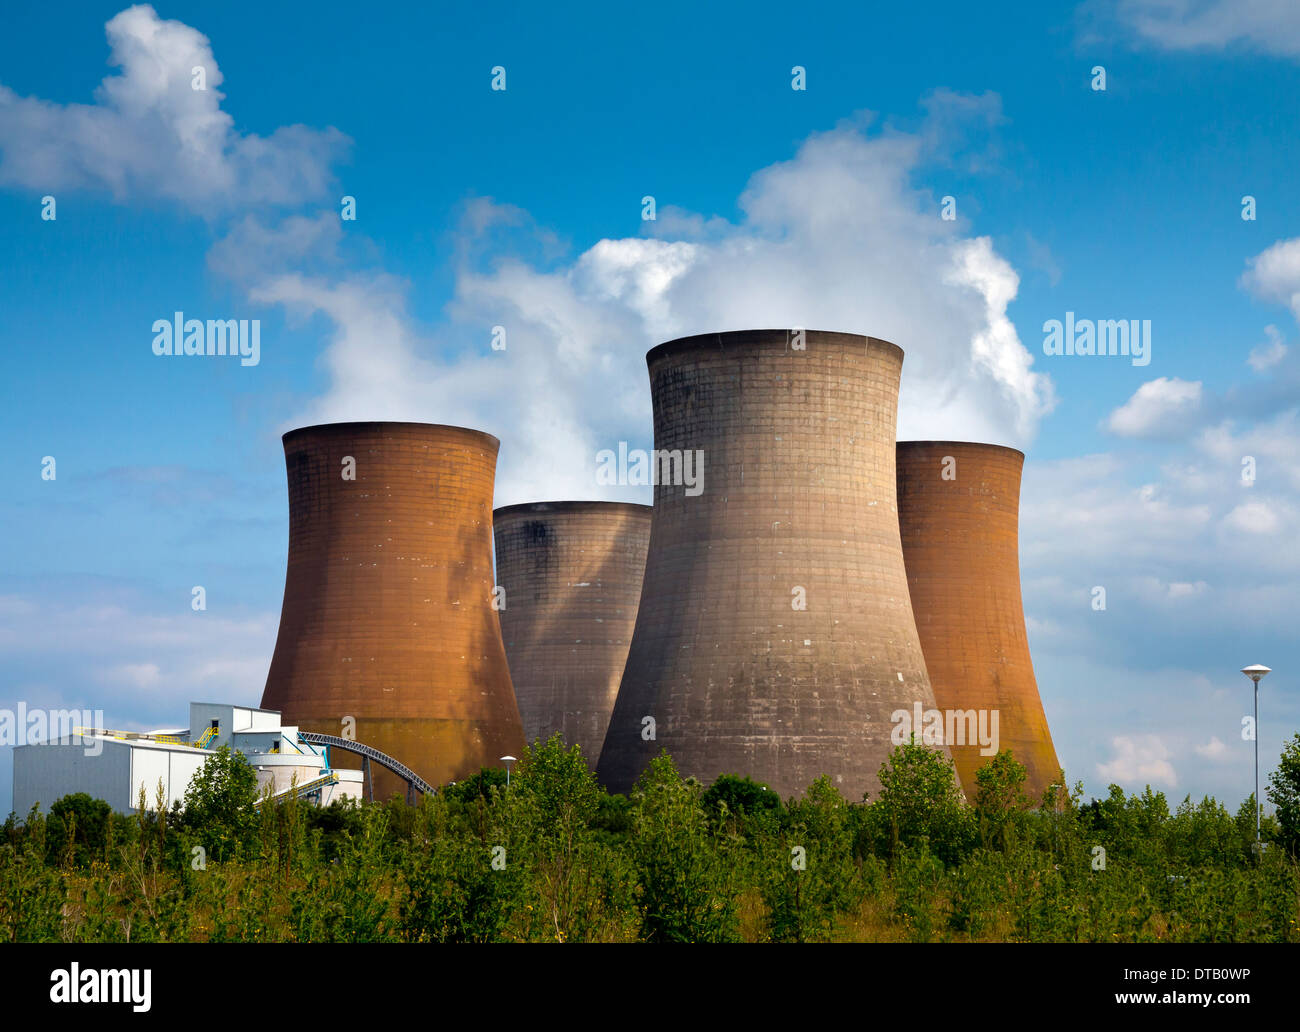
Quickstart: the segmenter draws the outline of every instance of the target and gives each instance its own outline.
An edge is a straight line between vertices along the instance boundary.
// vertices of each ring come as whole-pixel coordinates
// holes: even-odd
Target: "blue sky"
[[[287,527],[280,432],[325,419],[413,419],[478,426],[503,439],[497,504],[551,497],[638,497],[596,487],[592,455],[620,440],[650,446],[644,351],[671,335],[756,325],[824,326],[891,338],[906,350],[900,435],[997,441],[1026,451],[1021,571],[1038,680],[1067,776],[1099,794],[1109,782],[1240,802],[1251,785],[1251,746],[1239,733],[1250,690],[1238,667],[1266,662],[1261,753],[1267,768],[1300,724],[1295,636],[1300,498],[1300,203],[1294,97],[1300,94],[1300,14],[1284,5],[1127,0],[1116,3],[892,6],[659,4],[651,11],[571,4],[374,10],[322,3],[311,20],[264,4],[50,5],[9,12],[0,45],[0,354],[6,391],[0,533],[0,705],[102,708],[110,727],[174,725],[191,697],[258,701],[279,617]],[[261,319],[261,362],[154,356],[151,323],[180,310],[192,317]],[[1043,323],[1070,311],[1082,318],[1151,320],[1152,361],[1043,355]],[[0,811],[9,806],[10,751],[0,748]],[[507,352],[487,348],[492,325],[508,327]],[[357,221],[339,220],[342,196],[356,197]],[[193,585],[207,589],[207,611],[190,610]],[[807,90],[791,90],[792,66],[806,68]],[[56,457],[57,480],[41,480],[42,457]],[[493,66],[506,68],[506,91],[490,90]],[[657,221],[641,219],[643,196],[656,198]],[[1243,457],[1256,459],[1256,481],[1242,483]],[[945,196],[956,198],[956,221],[939,217]],[[42,197],[55,197],[57,219],[42,220]],[[191,89],[194,65],[207,72],[207,90]],[[1090,606],[1097,585],[1107,587],[1106,611]]]

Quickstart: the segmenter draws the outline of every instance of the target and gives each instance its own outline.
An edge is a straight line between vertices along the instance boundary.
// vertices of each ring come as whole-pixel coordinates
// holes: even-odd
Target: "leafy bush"
[[[1214,799],[1184,800],[1173,810],[1158,791],[1128,794],[1113,785],[1105,797],[1081,806],[1082,786],[1067,791],[1063,775],[1035,808],[1023,796],[1023,768],[1006,752],[981,768],[970,806],[959,794],[944,755],[911,743],[896,749],[881,771],[881,790],[874,802],[848,802],[825,777],[785,804],[746,779],[729,778],[709,788],[679,774],[667,754],[653,761],[630,796],[609,796],[596,782],[582,755],[556,738],[527,750],[507,789],[502,771],[485,771],[412,807],[400,800],[315,807],[288,798],[253,806],[254,778],[241,757],[220,753],[172,811],[159,797],[124,816],[83,795],[59,800],[48,815],[9,816],[0,835],[0,940],[87,942],[183,941],[678,941],[934,940],[1300,942],[1300,868],[1289,846],[1288,757],[1269,791],[1280,815],[1262,822],[1268,849],[1256,852],[1253,798],[1234,815]]]
[[[642,939],[653,942],[724,942],[738,939],[738,919],[735,903],[735,868],[732,849],[711,825],[704,807],[700,786],[683,781],[670,757],[665,753],[651,761],[634,791],[636,811],[630,848],[641,891],[637,904]]]
[[[705,806],[715,818],[726,813],[742,815],[777,809],[781,806],[781,798],[765,784],[733,774],[720,774],[704,793],[702,799]]]
[[[251,847],[257,823],[256,806],[258,794],[256,773],[242,754],[223,744],[194,775],[184,795],[184,825],[199,837],[211,859],[219,861],[233,860]]]
[[[919,846],[923,840],[931,851],[945,863],[955,863],[967,852],[972,836],[971,819],[958,786],[952,761],[939,750],[922,746],[913,736],[909,742],[896,747],[879,771],[881,787],[878,799],[869,807],[859,832],[859,852],[870,852],[892,859],[901,849]]]
[[[92,859],[103,859],[111,823],[111,808],[106,802],[93,798],[85,793],[75,793],[63,797],[52,804],[47,822],[47,855],[49,862],[84,868]]]

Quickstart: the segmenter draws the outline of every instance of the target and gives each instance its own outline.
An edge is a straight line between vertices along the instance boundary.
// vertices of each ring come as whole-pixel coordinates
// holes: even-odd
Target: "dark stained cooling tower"
[[[877,771],[892,749],[893,714],[934,703],[910,607],[895,506],[895,419],[903,351],[890,343],[853,334],[815,331],[757,330],[694,336],[665,343],[648,352],[656,452],[700,452],[703,476],[694,488],[660,482],[656,485],[650,545],[634,637],[597,772],[612,791],[628,791],[651,757],[666,748],[684,773],[708,781],[725,772],[753,776],[787,797],[801,792],[823,773],[852,801],[878,789]],[[655,740],[646,740],[647,717],[654,720]]]
[[[284,434],[290,514],[288,566],[279,634],[261,705],[282,711],[284,723],[354,739],[395,757],[435,786],[499,763],[501,755],[520,755],[523,735],[492,599],[492,496],[499,440],[485,433],[457,427],[397,422],[361,422],[311,426]],[[405,791],[405,783],[375,766],[375,798]]]
[[[498,586],[504,590],[504,608],[498,613],[526,739],[546,739],[558,731],[569,745],[578,744],[593,767],[599,756],[628,653],[639,601],[650,529],[650,506],[609,502],[570,501],[522,504],[499,509],[493,514]]]
[[[898,500],[903,549],[916,622],[938,708],[946,710],[998,712],[998,744],[1027,767],[1027,790],[1035,802],[1061,774],[1032,668],[1023,613],[1018,554],[1018,513],[1023,454],[1013,449],[979,443],[911,441],[898,443]],[[966,798],[975,800],[975,772],[990,759],[977,744],[948,741]]]

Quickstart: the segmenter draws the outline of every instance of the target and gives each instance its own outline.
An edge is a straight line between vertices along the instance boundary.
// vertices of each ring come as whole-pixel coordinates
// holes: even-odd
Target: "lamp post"
[[[1252,680],[1254,685],[1254,699],[1255,777],[1254,800],[1256,823],[1256,840],[1257,848],[1260,841],[1260,819],[1261,803],[1259,795],[1258,756],[1258,740],[1259,736],[1258,717],[1258,688],[1260,680],[1272,670],[1268,667],[1258,664],[1254,664],[1243,668],[1241,672]]]
[[[506,763],[507,769],[507,788],[510,784],[511,764],[516,761],[517,758],[507,755],[499,758],[500,760]]]

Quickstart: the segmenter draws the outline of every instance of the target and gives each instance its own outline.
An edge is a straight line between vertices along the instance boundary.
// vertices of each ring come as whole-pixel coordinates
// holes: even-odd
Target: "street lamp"
[[[511,769],[510,764],[517,761],[517,758],[507,755],[499,758],[499,759],[507,764],[507,787],[509,787],[510,781],[510,775]]]
[[[1259,795],[1258,756],[1258,741],[1259,737],[1258,716],[1258,688],[1261,678],[1271,672],[1270,668],[1259,664],[1255,664],[1243,668],[1241,672],[1254,682],[1254,724],[1255,752],[1255,787],[1254,801],[1256,821],[1256,844],[1260,843],[1260,821],[1261,801]]]

